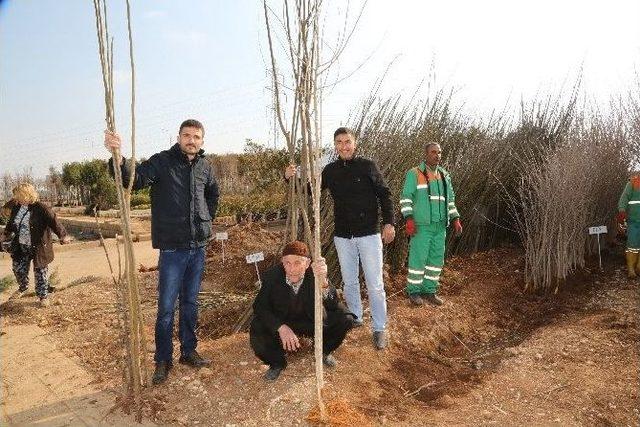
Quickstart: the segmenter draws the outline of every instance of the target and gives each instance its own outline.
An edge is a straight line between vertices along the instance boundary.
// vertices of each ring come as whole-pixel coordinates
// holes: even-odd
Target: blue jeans
[[[181,345],[181,354],[187,355],[194,351],[197,345],[195,330],[197,323],[197,298],[200,288],[202,275],[204,268],[205,248],[194,248],[190,249],[161,250],[159,258],[158,309],[155,330],[156,349],[154,358],[156,362],[172,360],[173,347],[172,338],[176,300],[179,299],[179,337]]]
[[[364,273],[371,313],[373,331],[384,331],[387,317],[386,300],[383,279],[383,263],[382,242],[380,234],[374,234],[369,236],[348,238],[334,237],[334,243],[337,251],[344,287],[344,295],[349,311],[356,315],[362,321],[363,311],[360,293],[359,264],[361,263]]]

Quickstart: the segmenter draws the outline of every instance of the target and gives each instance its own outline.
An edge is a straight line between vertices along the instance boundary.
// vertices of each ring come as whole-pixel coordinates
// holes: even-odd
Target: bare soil
[[[640,384],[639,324],[640,282],[626,280],[620,253],[605,259],[604,273],[593,266],[581,272],[554,295],[534,295],[523,292],[523,258],[518,248],[503,248],[447,261],[441,293],[446,303],[441,307],[411,307],[401,292],[406,277],[401,274],[388,277],[390,346],[384,351],[374,351],[368,326],[351,331],[344,345],[335,353],[340,365],[326,372],[325,398],[333,425],[577,425],[638,425],[640,421],[638,392]],[[299,425],[317,420],[314,396],[313,353],[309,342],[298,354],[291,355],[289,366],[278,381],[268,384],[261,379],[264,368],[250,351],[247,333],[226,335],[253,298],[257,276],[254,265],[245,264],[244,255],[260,250],[265,252],[264,269],[274,259],[281,237],[277,232],[244,226],[231,228],[223,265],[219,242],[209,247],[202,299],[199,351],[213,359],[213,368],[196,370],[176,364],[166,384],[145,390],[145,412],[147,419],[170,425]],[[22,300],[5,303],[0,310],[6,325],[30,323],[40,325],[70,356],[94,375],[96,385],[104,390],[120,390],[121,379],[119,326],[115,293],[107,280],[73,287],[56,294],[55,304],[44,310]],[[153,341],[157,272],[140,273],[148,340]]]

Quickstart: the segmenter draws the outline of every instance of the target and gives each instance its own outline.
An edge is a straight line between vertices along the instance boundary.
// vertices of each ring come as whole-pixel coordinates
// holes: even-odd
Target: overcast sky
[[[393,60],[385,85],[385,94],[412,93],[434,64],[437,85],[457,88],[456,99],[478,114],[503,108],[508,99],[517,101],[555,92],[573,83],[582,68],[584,79],[583,90],[599,103],[633,88],[640,61],[640,1],[493,1],[369,0],[351,42],[335,71],[338,77],[350,76],[328,93],[324,103],[325,136],[347,120],[349,114],[368,93],[373,83]],[[174,143],[180,121],[192,117],[201,120],[206,127],[205,150],[218,153],[241,151],[247,138],[271,145],[276,144],[268,77],[265,64],[266,50],[261,0],[194,1],[133,0],[132,7],[136,72],[138,156],[147,156]],[[108,156],[101,143],[104,126],[104,105],[92,0],[0,0],[0,172],[19,172],[30,166],[36,176],[44,176],[50,164],[59,167],[65,162]],[[109,0],[110,29],[115,38],[117,129],[126,136],[129,132],[129,65],[124,0]],[[332,16],[342,13],[348,3],[342,0],[324,1]],[[330,18],[326,25],[328,41],[341,29],[342,23]],[[358,1],[350,2],[351,17],[357,16]]]

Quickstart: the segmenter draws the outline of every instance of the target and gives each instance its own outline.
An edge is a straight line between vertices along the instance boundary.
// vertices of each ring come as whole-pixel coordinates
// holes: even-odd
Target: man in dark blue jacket
[[[159,260],[158,309],[155,331],[155,358],[156,366],[152,383],[157,384],[164,382],[172,365],[173,344],[172,339],[176,300],[179,300],[179,337],[181,345],[180,363],[196,367],[209,366],[211,361],[201,357],[196,351],[197,341],[195,330],[197,322],[197,301],[204,265],[206,246],[211,236],[211,224],[216,212],[219,195],[218,187],[212,167],[205,157],[202,148],[204,140],[204,127],[198,120],[189,119],[181,124],[177,143],[168,150],[158,153],[136,166],[133,186],[135,190],[151,186],[152,238],[153,247],[160,250]],[[109,151],[120,150],[121,140],[119,135],[106,131],[105,136],[105,146]],[[129,168],[123,157],[120,164],[124,187],[129,184]],[[110,167],[113,174],[113,165],[110,159]]]

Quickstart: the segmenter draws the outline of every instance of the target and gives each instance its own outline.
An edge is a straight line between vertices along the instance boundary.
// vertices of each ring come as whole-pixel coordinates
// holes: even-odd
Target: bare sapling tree
[[[124,190],[122,173],[118,166],[121,162],[122,156],[119,150],[113,151],[112,156],[123,236],[124,256],[124,274],[119,273],[115,281],[117,294],[120,298],[123,326],[125,369],[125,393],[120,404],[133,401],[136,412],[136,419],[140,422],[142,418],[142,408],[141,391],[147,377],[146,354],[146,341],[144,331],[144,321],[142,312],[130,223],[130,208],[129,204],[135,170],[135,70],[133,56],[130,3],[126,0],[131,76],[131,143],[132,157],[129,162],[130,172],[128,179],[128,187]],[[105,118],[107,131],[116,132],[114,101],[113,74],[113,40],[109,35],[106,3],[102,0],[94,0],[99,57],[101,65],[104,89],[104,99],[106,110]]]
[[[282,9],[280,13],[274,12],[264,0],[263,4],[272,79],[274,114],[287,146],[291,163],[295,162],[296,152],[300,152],[300,179],[291,179],[289,185],[289,205],[287,234],[285,238],[289,240],[295,239],[301,234],[312,249],[313,260],[317,261],[321,256],[320,206],[321,176],[320,164],[322,152],[322,105],[323,93],[331,67],[343,51],[353,31],[338,37],[338,44],[325,59],[322,47],[326,44],[322,32],[322,0],[285,0],[281,2]],[[326,411],[322,398],[323,376],[322,351],[322,330],[323,320],[322,287],[327,278],[316,275],[315,280],[315,317],[314,334],[315,364],[318,405],[322,419],[326,419]],[[278,60],[284,57],[288,71],[280,70]],[[309,201],[312,207],[313,217],[309,215]],[[273,20],[277,23],[277,29],[272,26]],[[345,29],[347,20],[345,13]]]

